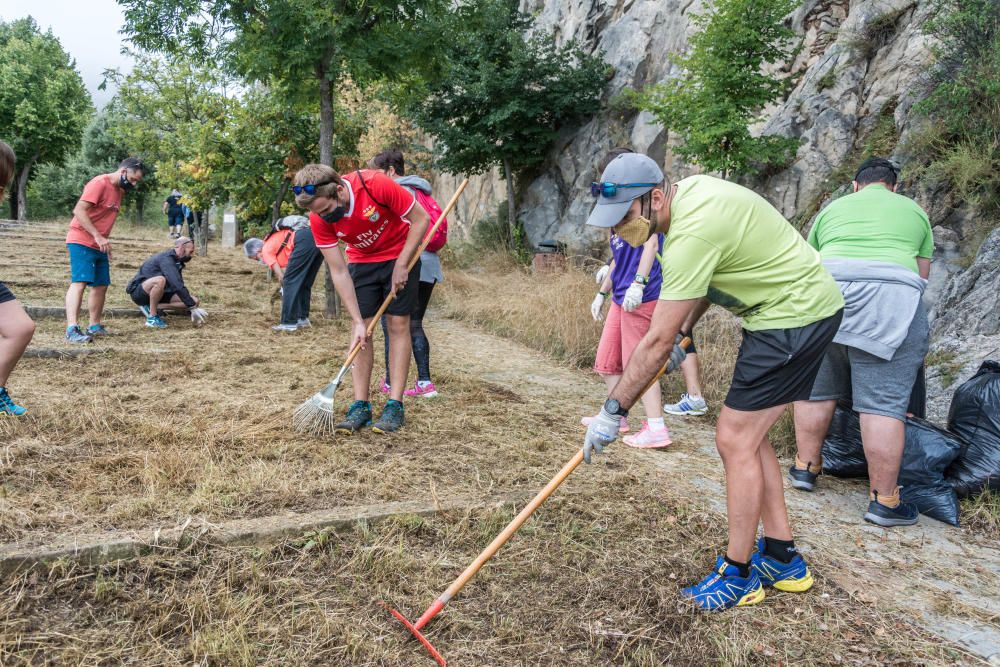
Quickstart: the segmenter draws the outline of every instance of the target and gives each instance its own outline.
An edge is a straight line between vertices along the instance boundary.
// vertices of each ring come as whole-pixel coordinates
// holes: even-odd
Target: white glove
[[[626,312],[630,312],[636,309],[642,302],[645,286],[637,282],[633,282],[626,291],[624,297],[622,304],[622,307]]]
[[[205,324],[208,315],[207,311],[199,307],[195,307],[190,310],[191,318],[195,326],[199,327]]]
[[[591,305],[591,313],[593,318],[597,323],[603,320],[602,312],[602,307],[607,296],[599,292],[595,297]]]
[[[595,275],[596,283],[600,286],[606,278],[610,270],[610,264],[606,264],[596,271]]]
[[[583,447],[584,461],[589,464],[591,460],[591,454],[595,452],[601,455],[605,446],[609,445],[617,439],[620,427],[620,417],[607,413],[603,408],[592,420],[588,426]]]

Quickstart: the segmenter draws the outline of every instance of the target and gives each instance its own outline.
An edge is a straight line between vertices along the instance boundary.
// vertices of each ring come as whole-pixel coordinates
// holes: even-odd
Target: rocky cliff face
[[[911,113],[931,61],[928,37],[921,30],[932,8],[927,0],[805,0],[789,20],[803,42],[795,62],[782,65],[778,73],[790,77],[793,85],[789,97],[765,112],[759,130],[800,139],[801,144],[789,168],[749,185],[772,201],[786,217],[806,223],[836,189],[850,185],[850,168],[868,150],[893,151],[906,136],[914,122]],[[519,211],[529,242],[556,239],[578,252],[605,242],[604,235],[583,225],[593,204],[587,186],[596,176],[594,166],[611,146],[627,145],[660,161],[671,178],[685,177],[696,170],[676,159],[669,149],[674,140],[646,113],[602,111],[581,127],[567,128],[542,171],[519,185]],[[575,39],[588,50],[600,51],[614,70],[604,101],[611,101],[623,90],[661,82],[673,74],[668,55],[685,50],[692,14],[703,11],[704,0],[522,0],[522,9],[536,17],[536,29],[553,33],[560,39]],[[950,360],[946,373],[929,366],[929,384],[941,395],[973,371],[990,347],[1000,348],[1000,270],[1000,237],[994,232],[972,266],[963,269],[959,256],[971,252],[962,246],[964,212],[952,210],[942,193],[915,193],[935,223],[936,257],[927,298],[934,306],[937,355]],[[492,214],[505,191],[496,175],[474,180],[475,197],[466,197],[469,220]],[[970,334],[979,341],[959,351]],[[931,400],[941,410],[947,410],[947,400]]]

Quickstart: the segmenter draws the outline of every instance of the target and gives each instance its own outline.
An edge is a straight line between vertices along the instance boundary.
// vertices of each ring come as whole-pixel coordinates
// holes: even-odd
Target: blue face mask
[[[128,180],[124,172],[120,175],[120,185],[125,191],[129,191],[133,190],[135,186]]]

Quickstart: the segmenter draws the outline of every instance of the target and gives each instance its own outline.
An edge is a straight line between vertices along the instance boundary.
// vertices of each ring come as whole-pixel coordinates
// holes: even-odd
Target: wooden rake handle
[[[418,630],[454,596],[458,593],[481,568],[514,534],[537,509],[580,464],[584,460],[582,447],[507,526],[453,582],[424,615],[414,624]],[[643,396],[665,373],[670,363],[669,358],[637,396]],[[690,337],[684,337],[680,343],[681,347],[687,350],[691,342]]]
[[[425,235],[424,239],[415,251],[408,264],[407,268],[408,272],[412,269],[444,220],[456,205],[460,196],[469,183],[469,179],[467,178],[461,182],[439,217]],[[372,319],[366,330],[366,338],[371,337],[376,325],[394,298],[394,294],[390,293],[386,298]],[[341,370],[341,374],[351,365],[363,346],[359,344],[353,348]],[[421,205],[415,201],[414,206]]]

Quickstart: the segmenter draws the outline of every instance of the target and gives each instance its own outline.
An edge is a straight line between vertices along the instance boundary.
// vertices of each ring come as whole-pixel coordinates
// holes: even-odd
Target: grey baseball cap
[[[647,193],[665,179],[662,171],[655,161],[647,156],[637,153],[627,153],[618,156],[607,166],[601,177],[601,183],[613,183],[618,185],[617,191],[613,197],[598,196],[596,204],[586,223],[588,225],[605,228],[615,227],[625,216],[634,200]]]

